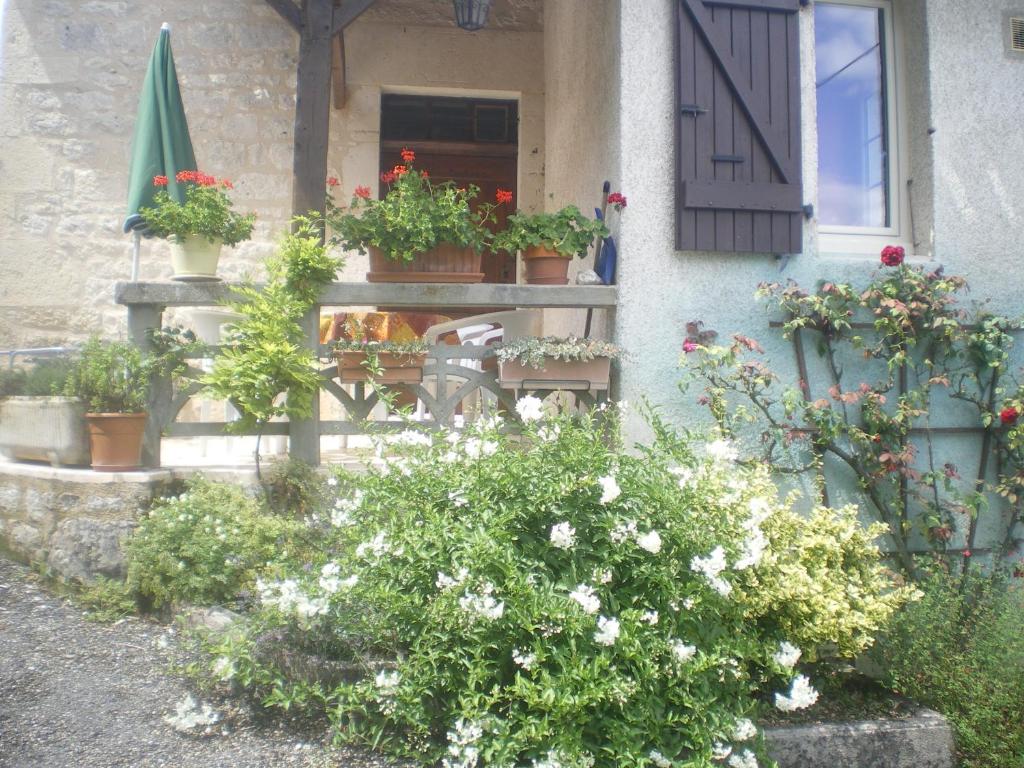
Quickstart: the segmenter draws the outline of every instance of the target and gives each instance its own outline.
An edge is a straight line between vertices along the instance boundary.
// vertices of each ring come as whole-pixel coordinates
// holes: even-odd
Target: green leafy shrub
[[[116,621],[136,613],[138,608],[136,591],[124,581],[99,577],[93,583],[84,585],[73,594],[75,601],[86,608],[88,612],[86,618],[92,621],[107,623]]]
[[[64,389],[64,395],[80,398],[90,411],[101,413],[137,413],[145,410],[149,385],[148,370],[137,347],[129,342],[105,341],[93,336],[83,347],[79,360],[68,377]]]
[[[396,451],[378,472],[346,479],[311,569],[292,570],[259,584],[263,608],[248,639],[217,646],[215,664],[258,686],[267,704],[293,703],[300,684],[292,663],[257,652],[267,636],[289,644],[294,654],[318,653],[328,662],[348,661],[373,671],[363,682],[316,682],[316,690],[336,720],[341,738],[373,745],[427,765],[464,766],[706,766],[732,752],[735,765],[751,765],[761,750],[751,718],[766,699],[788,709],[809,705],[817,696],[795,665],[826,643],[848,656],[860,651],[908,593],[889,588],[872,541],[878,530],[859,528],[851,511],[818,511],[807,521],[781,501],[766,472],[734,464],[735,450],[721,440],[696,453],[661,428],[659,442],[636,456],[619,448],[613,414],[544,421],[541,401],[527,396],[516,407],[526,424],[523,436],[504,436],[497,420],[463,434],[431,436],[411,430],[389,440]]]
[[[1024,763],[1024,698],[1019,687],[1024,676],[1024,598],[1019,585],[1013,584],[1003,575],[984,576],[974,569],[965,577],[938,572],[921,584],[925,596],[896,615],[874,652],[885,673],[885,681],[891,688],[943,713],[955,728],[958,751],[964,768],[1020,768]]]
[[[75,363],[68,357],[35,360],[29,368],[0,369],[0,397],[15,396],[31,396],[42,397],[62,394]]]
[[[240,487],[197,479],[190,483],[185,494],[156,502],[127,542],[128,583],[143,599],[156,608],[175,603],[218,604],[231,601],[243,590],[253,586],[258,572],[287,549],[287,544],[301,532],[299,524],[261,513],[258,503]]]

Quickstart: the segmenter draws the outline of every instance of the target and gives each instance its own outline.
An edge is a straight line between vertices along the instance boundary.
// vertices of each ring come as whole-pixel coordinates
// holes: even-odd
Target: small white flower
[[[732,746],[719,742],[714,742],[712,749],[712,759],[718,761],[724,760],[732,753]]]
[[[679,640],[675,640],[672,645],[672,653],[679,662],[684,663],[693,659],[697,652],[696,646],[687,644]]]
[[[671,768],[672,762],[661,753],[660,751],[652,749],[649,753],[648,757],[654,764],[658,768]]]
[[[658,611],[647,611],[642,614],[640,618],[640,622],[646,623],[653,626],[658,624],[659,620],[659,616]]]
[[[659,534],[655,529],[647,533],[642,535],[637,538],[637,545],[642,549],[653,554],[658,554],[662,546],[662,540]]]
[[[400,674],[396,671],[389,671],[381,669],[377,674],[374,681],[375,687],[385,695],[389,695],[394,693],[400,683]]]
[[[328,486],[332,487],[336,487],[338,484],[337,478],[333,477],[329,477],[326,482]]]
[[[621,544],[629,538],[637,536],[637,527],[635,521],[630,520],[617,524],[610,534],[611,541],[616,544]]]
[[[738,458],[738,450],[728,440],[720,439],[707,444],[705,449],[708,455],[713,461],[722,463],[733,462]]]
[[[602,494],[599,501],[602,505],[607,504],[618,498],[621,494],[621,490],[614,476],[609,475],[598,478],[597,482],[602,486]]]
[[[585,584],[579,584],[574,591],[570,593],[569,597],[580,605],[587,614],[596,614],[600,609],[600,601],[592,587]]]
[[[604,570],[600,571],[595,571],[595,578],[598,582],[602,584],[606,584],[611,583],[613,578],[613,574],[611,570]]]
[[[781,693],[775,693],[775,704],[778,709],[785,712],[794,711],[812,706],[817,701],[819,694],[810,684],[809,679],[803,675],[798,675],[793,680],[788,696]]]
[[[355,553],[356,557],[363,558],[369,553],[376,557],[380,557],[388,552],[390,549],[385,532],[379,532],[371,541],[362,543],[357,548]]]
[[[545,426],[540,428],[537,434],[540,439],[547,442],[551,442],[556,441],[560,434],[560,427],[556,424],[549,427]]]
[[[737,721],[732,733],[732,740],[740,742],[747,741],[757,736],[758,731],[753,722],[748,718],[742,718]]]
[[[768,545],[768,541],[759,527],[752,528],[751,534],[745,542],[743,552],[740,558],[734,565],[736,570],[743,570],[749,567],[757,566],[760,562]]]
[[[795,666],[801,657],[801,650],[796,646],[788,642],[784,642],[780,643],[779,649],[773,656],[774,661],[779,665],[786,668],[791,668]]]
[[[221,681],[229,681],[235,675],[237,670],[233,661],[228,656],[219,656],[213,665],[212,671]]]
[[[429,446],[433,443],[431,437],[425,433],[417,430],[407,429],[392,438],[392,442],[399,445],[416,446]]]
[[[608,617],[600,616],[597,622],[598,629],[594,636],[594,640],[601,645],[610,646],[614,645],[620,634],[620,625],[617,619]]]
[[[483,736],[483,729],[479,724],[459,718],[455,724],[454,728],[447,733],[448,741],[448,756],[442,762],[443,768],[475,768],[479,760],[479,750],[474,744]]]
[[[481,594],[477,594],[467,590],[459,601],[459,605],[465,612],[490,620],[495,620],[502,617],[504,610],[504,602],[499,602],[493,597],[494,585],[487,582],[481,589]]]
[[[743,752],[731,755],[728,760],[728,766],[731,768],[758,768],[758,762],[754,753],[748,749],[744,749]]]
[[[435,584],[438,589],[446,589],[460,585],[465,582],[469,575],[468,569],[462,567],[455,576],[449,576],[442,572],[438,571]]]
[[[571,549],[575,543],[575,529],[567,522],[561,522],[552,527],[550,533],[550,541],[556,547],[562,549]]]
[[[669,472],[677,477],[679,487],[684,489],[691,485],[695,478],[695,473],[690,467],[673,467],[668,469]]]
[[[727,567],[724,548],[718,545],[708,557],[694,557],[691,561],[691,570],[704,576],[712,587],[723,596],[728,596],[732,590],[732,585],[720,577],[721,572]]]
[[[517,665],[526,670],[530,670],[535,664],[537,660],[536,654],[528,653],[522,649],[514,649],[512,655],[513,660]]]
[[[526,395],[517,401],[515,408],[521,420],[524,422],[538,421],[544,418],[544,414],[543,401],[539,398],[530,395]]]

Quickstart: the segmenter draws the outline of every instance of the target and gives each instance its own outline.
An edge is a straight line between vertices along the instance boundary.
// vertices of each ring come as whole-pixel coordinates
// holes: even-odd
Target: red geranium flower
[[[495,197],[498,204],[511,204],[513,200],[513,193],[509,190],[498,188]]]
[[[333,176],[331,176],[326,179],[326,184],[329,188],[333,188],[339,186],[340,182],[338,178]]]
[[[688,339],[683,342],[682,349],[684,353],[689,354],[697,350],[699,344],[689,339]]]
[[[396,178],[402,176],[408,172],[408,168],[404,165],[395,165],[392,171]]]
[[[157,175],[153,177],[153,185],[160,187],[167,186],[169,182],[168,177],[163,175]]]
[[[424,170],[420,173],[422,179],[429,179],[429,175],[428,171]]]
[[[233,184],[230,180],[226,179],[221,179],[220,183],[223,188],[233,190],[234,188]]]
[[[401,156],[404,163],[409,164],[413,163],[415,159],[415,152],[407,147],[404,147],[401,151]]]
[[[1016,423],[1020,415],[1020,414],[1017,408],[1012,406],[1008,406],[1001,410],[999,415],[1001,423],[1004,425],[1012,425]]]
[[[391,184],[396,180],[396,176],[394,172],[383,172],[380,177],[382,182],[387,184]]]
[[[881,252],[881,262],[886,266],[893,267],[900,266],[903,262],[905,258],[905,249],[900,246],[887,245]]]
[[[371,191],[369,187],[365,186],[357,186],[354,191],[354,196],[360,198],[365,199],[369,199],[371,195]]]
[[[177,173],[175,177],[177,182],[185,182],[194,181],[198,172],[191,170],[184,170]]]
[[[607,203],[614,206],[618,212],[627,206],[627,198],[620,192],[612,192],[607,199]]]

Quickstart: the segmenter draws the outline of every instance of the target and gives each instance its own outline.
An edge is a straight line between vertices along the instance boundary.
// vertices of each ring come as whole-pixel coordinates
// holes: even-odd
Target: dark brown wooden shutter
[[[677,0],[677,140],[676,245],[677,249],[736,252],[797,253],[802,250],[802,203],[800,129],[799,0]]]

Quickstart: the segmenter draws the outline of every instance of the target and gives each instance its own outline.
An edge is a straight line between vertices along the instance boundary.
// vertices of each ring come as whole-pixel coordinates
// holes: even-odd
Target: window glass
[[[878,7],[817,3],[815,7],[816,69],[819,187],[819,220],[823,225],[880,228],[891,226],[888,168],[888,134],[886,104],[883,10]]]

